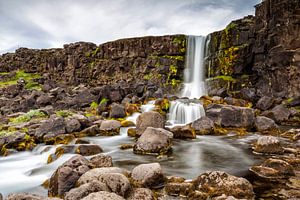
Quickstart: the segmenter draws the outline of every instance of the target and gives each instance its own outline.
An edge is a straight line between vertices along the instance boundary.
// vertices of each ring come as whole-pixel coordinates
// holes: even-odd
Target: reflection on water
[[[126,143],[133,143],[134,139],[127,137],[126,133],[128,128],[121,128],[121,135],[110,137],[91,137],[85,138],[92,143],[99,144],[103,149],[105,154],[112,156],[115,166],[123,167],[130,170],[138,164],[154,162],[159,162],[163,166],[164,174],[181,176],[189,179],[197,177],[200,174],[208,170],[219,170],[228,172],[235,175],[243,176],[249,167],[255,160],[247,151],[249,141],[253,140],[257,136],[253,135],[248,138],[238,138],[205,136],[199,136],[194,140],[174,140],[173,145],[173,152],[171,155],[158,158],[154,156],[145,156],[133,154],[132,149],[124,150],[119,149],[120,145]],[[22,152],[6,157],[0,157],[0,192],[6,195],[11,192],[26,191],[34,192],[45,195],[47,191],[39,187],[46,179],[50,177],[54,170],[60,165],[71,157],[71,154],[64,155],[54,162],[48,165],[46,164],[48,155],[55,151],[55,147],[41,145],[37,147],[31,152]]]

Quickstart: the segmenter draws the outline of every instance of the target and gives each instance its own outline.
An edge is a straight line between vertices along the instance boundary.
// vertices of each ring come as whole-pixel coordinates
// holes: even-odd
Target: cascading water
[[[204,61],[206,42],[206,37],[200,36],[188,36],[187,43],[187,50],[185,67],[184,76],[184,80],[183,89],[180,96],[183,97],[187,97],[190,99],[182,99],[171,102],[169,117],[169,122],[174,125],[175,124],[186,124],[191,122],[205,115],[204,109],[200,102],[196,100],[188,100],[194,98],[198,98],[206,94],[204,76]]]

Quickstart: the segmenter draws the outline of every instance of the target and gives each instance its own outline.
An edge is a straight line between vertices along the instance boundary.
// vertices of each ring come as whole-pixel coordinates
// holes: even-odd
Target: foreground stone
[[[36,195],[37,194],[22,193],[18,193],[16,194],[11,194],[7,196],[6,200],[59,200],[59,198],[50,198],[42,196]],[[2,195],[1,194],[0,199],[2,199]]]
[[[258,153],[272,154],[281,153],[283,152],[283,148],[282,148],[279,140],[278,139],[278,138],[271,136],[263,136],[259,137],[254,147],[254,151]]]
[[[231,175],[224,172],[218,171],[211,171],[213,172],[209,172],[202,174],[195,180],[196,190],[208,195],[208,197],[211,197],[220,196],[224,194],[230,196],[232,196],[239,199],[254,199],[254,194],[252,186],[249,181],[243,178],[239,178]]]
[[[131,177],[134,182],[135,185],[139,187],[154,188],[161,187],[164,182],[164,176],[162,170],[162,169],[159,163],[151,163],[149,164],[142,164],[135,167],[132,171]]]
[[[193,122],[191,125],[197,135],[208,135],[213,133],[214,127],[215,129],[214,123],[211,119],[205,116],[202,117]]]
[[[144,188],[134,188],[133,191],[132,191],[127,199],[128,200],[155,200],[155,198],[154,194],[150,189]]]
[[[59,135],[67,133],[66,132],[66,127],[64,121],[65,120],[61,117],[59,117],[51,116],[49,120],[45,121],[36,131],[35,133],[35,137],[40,141],[43,141],[45,136],[46,137],[48,138],[52,137],[52,138]]]
[[[80,187],[71,189],[69,192],[67,192],[64,198],[66,200],[79,200],[87,196],[91,193],[102,191],[108,191],[108,189],[105,184],[102,183],[97,181],[92,181],[92,182],[85,184],[81,185]]]
[[[145,130],[149,127],[158,128],[164,128],[165,124],[165,119],[160,113],[152,111],[148,112],[145,112],[138,116],[136,126],[136,131],[138,136],[142,135]]]
[[[54,197],[58,196],[61,197],[72,188],[74,187],[76,182],[79,178],[79,177],[90,169],[89,166],[89,162],[87,159],[80,155],[76,155],[67,161],[56,170],[52,175],[50,179],[48,194],[50,197]]]
[[[141,137],[137,140],[136,144],[134,145],[133,152],[137,154],[153,154],[155,155],[164,154],[168,153],[171,149],[172,141],[173,134],[170,132],[164,129],[160,128],[156,128],[148,127],[144,132]]]
[[[268,181],[276,181],[276,180],[285,178],[286,179],[290,177],[291,176],[295,175],[293,167],[287,162],[279,159],[268,158],[270,159],[265,160],[261,165],[257,166],[252,166],[250,169],[255,175],[262,179],[264,179]]]
[[[100,192],[92,193],[86,197],[81,200],[125,200],[124,198],[114,193],[106,192],[107,191],[102,191]]]
[[[100,135],[104,136],[108,136],[119,135],[120,127],[121,127],[121,123],[119,121],[115,120],[106,120],[102,121],[102,122],[100,126]]]
[[[289,109],[284,107],[283,105],[278,105],[276,106],[272,109],[273,110],[263,112],[262,115],[263,115],[272,119],[276,122],[279,123],[281,123],[288,120],[291,113]]]
[[[124,175],[128,175],[130,173],[126,170],[121,168],[115,167],[106,167],[102,168],[96,168],[92,169],[85,173],[80,177],[78,181],[78,185],[82,185],[93,181],[99,181],[101,179],[101,175],[107,173],[119,173]]]
[[[91,164],[93,168],[110,167],[112,167],[113,166],[112,157],[107,155],[100,154],[95,156],[90,159],[90,164]]]
[[[189,125],[184,125],[186,126],[176,126],[170,129],[170,130],[173,134],[173,137],[179,139],[194,139],[196,138],[196,134],[194,129]]]
[[[255,127],[257,131],[264,133],[278,133],[278,127],[275,122],[275,121],[269,118],[262,116],[258,116],[257,118],[256,116],[255,123]]]

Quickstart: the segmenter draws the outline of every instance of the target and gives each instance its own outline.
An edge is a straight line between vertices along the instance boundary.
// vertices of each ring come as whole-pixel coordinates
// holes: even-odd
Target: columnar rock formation
[[[222,92],[217,90],[223,88],[232,93],[239,91],[242,87],[246,87],[255,89],[258,96],[266,95],[278,97],[291,97],[300,95],[300,24],[300,2],[297,0],[266,0],[256,6],[256,10],[255,17],[249,16],[243,19],[231,22],[224,30],[210,34],[210,43],[206,63],[208,71],[210,90],[211,93]]]
[[[0,72],[6,72],[19,69],[23,69],[27,72],[40,73],[46,78],[58,82],[75,85],[82,83],[92,85],[107,85],[124,82],[128,84],[145,83],[151,82],[155,85],[161,88],[175,89],[179,84],[183,78],[185,47],[186,44],[184,35],[174,35],[172,36],[150,37],[123,39],[112,42],[105,43],[98,46],[92,43],[80,42],[66,45],[61,49],[48,49],[38,50],[23,48],[17,49],[15,53],[8,53],[0,56]]]

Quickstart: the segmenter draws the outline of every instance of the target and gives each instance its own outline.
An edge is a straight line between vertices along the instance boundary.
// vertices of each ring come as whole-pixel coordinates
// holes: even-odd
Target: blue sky
[[[0,54],[8,51],[12,51],[18,47],[43,48],[61,47],[66,43],[81,41],[93,42],[98,44],[113,40],[122,38],[152,35],[181,34],[196,35],[206,35],[211,32],[219,30],[223,28],[232,20],[240,18],[246,15],[254,14],[254,6],[261,0],[0,0]]]

